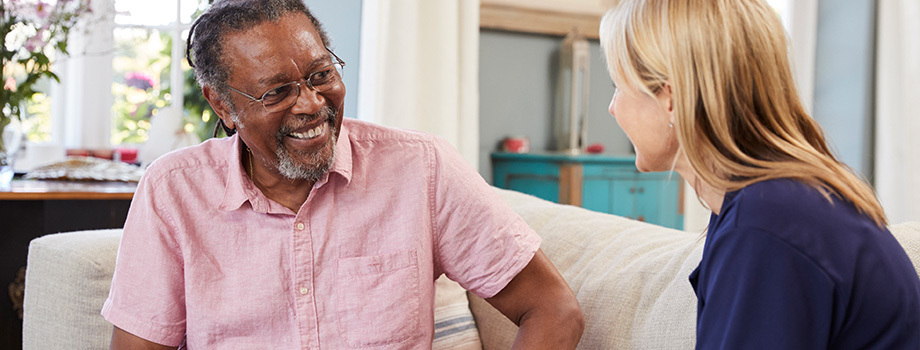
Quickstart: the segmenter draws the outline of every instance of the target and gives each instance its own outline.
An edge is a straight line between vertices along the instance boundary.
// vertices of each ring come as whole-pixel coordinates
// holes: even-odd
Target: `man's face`
[[[255,167],[266,166],[269,171],[290,179],[306,179],[315,181],[330,168],[334,157],[334,147],[341,125],[345,91],[344,85],[340,80],[321,93],[313,90],[306,84],[300,85],[300,95],[290,108],[274,112],[267,111],[260,102],[256,102],[240,94],[230,93],[238,115],[224,120],[229,126],[236,129],[242,139],[252,152]],[[225,60],[231,69],[227,84],[256,98],[261,98],[265,92],[291,81],[302,82],[305,78],[319,69],[334,62],[309,19],[303,13],[290,13],[282,16],[278,22],[266,22],[246,31],[227,36],[225,40]]]

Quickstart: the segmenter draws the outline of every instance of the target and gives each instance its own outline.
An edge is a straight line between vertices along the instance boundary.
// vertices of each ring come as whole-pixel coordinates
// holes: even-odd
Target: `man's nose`
[[[299,94],[295,103],[291,110],[292,113],[297,114],[315,114],[325,105],[326,99],[323,95],[309,87],[305,82],[299,88]]]

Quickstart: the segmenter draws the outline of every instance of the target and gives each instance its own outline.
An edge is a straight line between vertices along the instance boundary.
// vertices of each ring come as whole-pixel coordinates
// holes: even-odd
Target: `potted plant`
[[[18,133],[10,133],[7,127],[18,124],[23,116],[25,102],[31,99],[36,92],[33,87],[42,78],[60,79],[51,70],[51,59],[56,51],[67,55],[68,33],[76,26],[81,16],[89,12],[89,0],[0,0],[0,33],[2,37],[0,44],[0,62],[2,62],[2,74],[0,94],[0,150],[0,186],[7,185],[12,175],[12,163],[16,148],[11,146],[22,139],[17,139],[9,145],[4,143],[4,138],[8,143],[11,138],[2,136]]]

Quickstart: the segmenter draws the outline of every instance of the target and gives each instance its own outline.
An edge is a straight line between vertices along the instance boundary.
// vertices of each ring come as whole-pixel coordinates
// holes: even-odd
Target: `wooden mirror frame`
[[[481,0],[480,11],[480,28],[558,36],[566,36],[574,27],[587,38],[597,39],[598,35],[600,20],[606,10],[614,4],[616,0]]]

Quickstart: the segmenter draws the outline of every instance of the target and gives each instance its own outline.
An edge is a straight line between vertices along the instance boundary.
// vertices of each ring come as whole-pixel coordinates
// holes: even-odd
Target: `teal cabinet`
[[[579,206],[595,211],[603,212],[673,228],[682,229],[683,218],[681,205],[682,179],[675,173],[640,173],[635,166],[635,158],[631,156],[585,155],[570,155],[554,153],[534,154],[492,153],[494,179],[493,183],[496,187],[515,190],[554,202]]]

